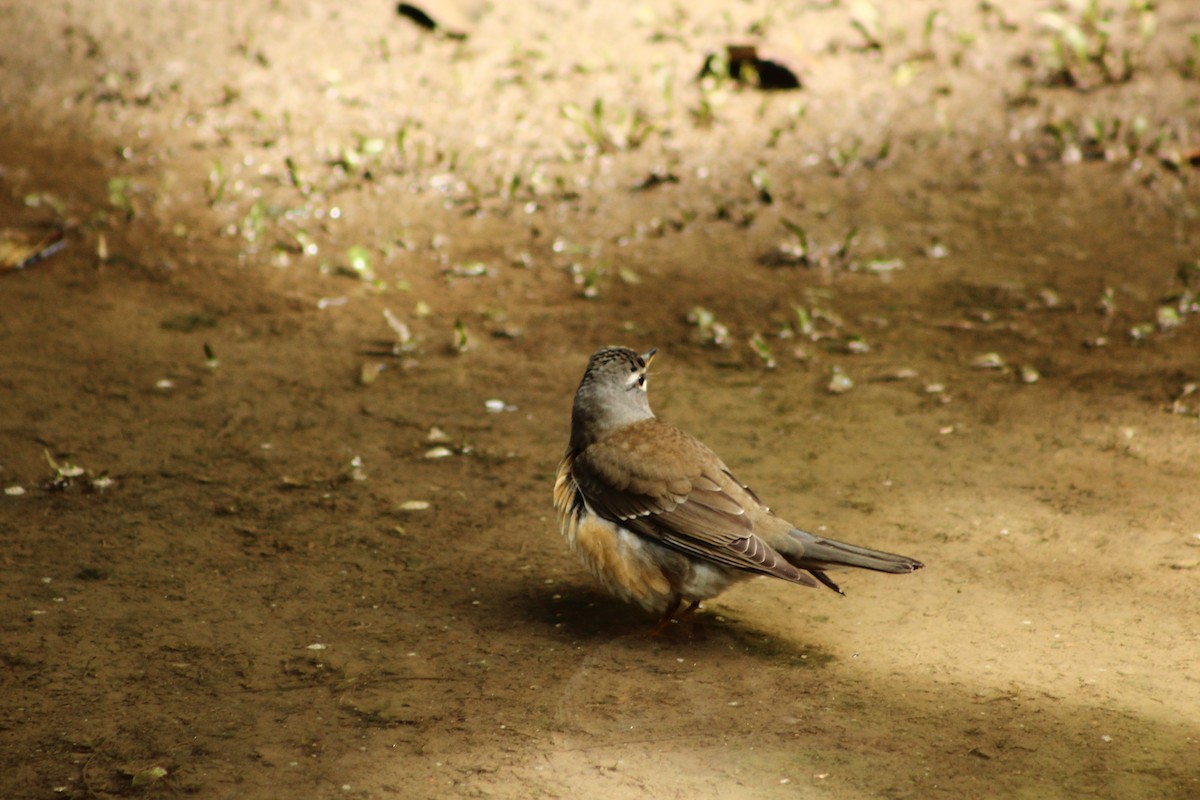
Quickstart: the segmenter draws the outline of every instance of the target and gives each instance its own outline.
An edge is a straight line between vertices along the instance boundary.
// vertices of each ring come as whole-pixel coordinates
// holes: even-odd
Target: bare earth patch
[[[8,2],[0,6],[0,557],[0,797],[195,797],[1194,798],[1200,795],[1200,173],[1200,11],[1193,2],[823,3],[468,4],[454,11],[466,40],[425,31],[386,3]],[[920,558],[928,568],[911,576],[839,575],[847,597],[756,579],[655,639],[652,619],[603,595],[559,540],[549,498],[575,385],[591,351],[608,343],[660,348],[651,389],[657,413],[702,438],[789,519],[855,542]],[[720,59],[728,45],[753,44],[796,70],[801,89],[765,92],[730,78]],[[38,261],[15,257],[62,238],[66,246]]]

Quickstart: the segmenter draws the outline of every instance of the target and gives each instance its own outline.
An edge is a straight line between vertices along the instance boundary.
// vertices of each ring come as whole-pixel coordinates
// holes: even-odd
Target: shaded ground
[[[1198,264],[1199,12],[1181,0],[1154,8],[910,3],[873,20],[867,7],[731,5],[485,9],[466,43],[431,36],[381,4],[164,8],[158,3],[0,3],[0,218],[9,238],[66,235],[68,247],[39,264],[0,275],[0,662],[0,797],[200,796],[205,797],[1030,797],[1191,798],[1200,793],[1200,493]],[[847,597],[755,580],[712,602],[696,624],[650,639],[651,619],[602,595],[562,545],[549,507],[553,472],[566,436],[571,394],[589,353],[610,342],[662,349],[651,390],[657,412],[708,441],[769,502],[795,521],[927,562],[915,576],[844,575]],[[798,67],[806,89],[774,95],[694,76],[706,52],[754,33]],[[1055,61],[1056,46],[1081,42],[1091,56]],[[838,373],[854,388],[829,392]]]

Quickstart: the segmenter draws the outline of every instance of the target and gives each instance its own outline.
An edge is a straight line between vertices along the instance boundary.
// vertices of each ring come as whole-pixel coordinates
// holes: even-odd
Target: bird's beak
[[[659,349],[653,348],[646,352],[642,354],[641,357],[645,363],[645,367],[649,367]]]

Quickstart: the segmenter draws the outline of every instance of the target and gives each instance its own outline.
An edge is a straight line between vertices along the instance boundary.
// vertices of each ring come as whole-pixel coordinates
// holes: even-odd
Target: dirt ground
[[[0,1],[0,304],[0,798],[204,797],[225,798],[1200,798],[1200,7],[1190,0],[984,3],[542,3],[428,7],[439,19],[463,18],[466,40],[422,29],[385,2]],[[649,392],[658,414],[705,439],[777,511],[811,529],[924,560],[915,575],[841,574],[845,597],[762,579],[735,588],[657,638],[651,617],[605,596],[562,544],[551,508],[552,477],[567,436],[571,396],[590,352],[608,343],[661,348]],[[771,92],[728,78],[723,59],[700,81],[705,55],[746,41],[798,72],[802,89]],[[11,265],[62,237],[65,247],[18,270]]]

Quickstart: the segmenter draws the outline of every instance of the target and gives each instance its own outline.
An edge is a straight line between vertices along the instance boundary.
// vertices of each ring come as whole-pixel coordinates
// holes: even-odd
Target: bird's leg
[[[700,606],[700,600],[693,600],[683,611],[678,613],[675,617],[675,621],[681,623],[686,619],[688,623],[687,627],[689,639],[694,639],[699,633],[702,639],[704,635],[703,625],[697,621],[694,615]]]
[[[668,627],[671,623],[682,602],[682,595],[674,594],[669,602],[662,617],[654,629],[652,635],[657,637],[663,635]]]
[[[664,634],[668,626],[674,621],[678,621],[690,616],[699,608],[700,604],[699,600],[692,601],[687,608],[680,612],[679,609],[682,603],[682,596],[674,594],[663,616],[655,628],[652,635],[657,636]]]
[[[694,614],[700,607],[700,600],[693,600],[686,609],[679,613],[675,618],[677,620],[681,620]]]

